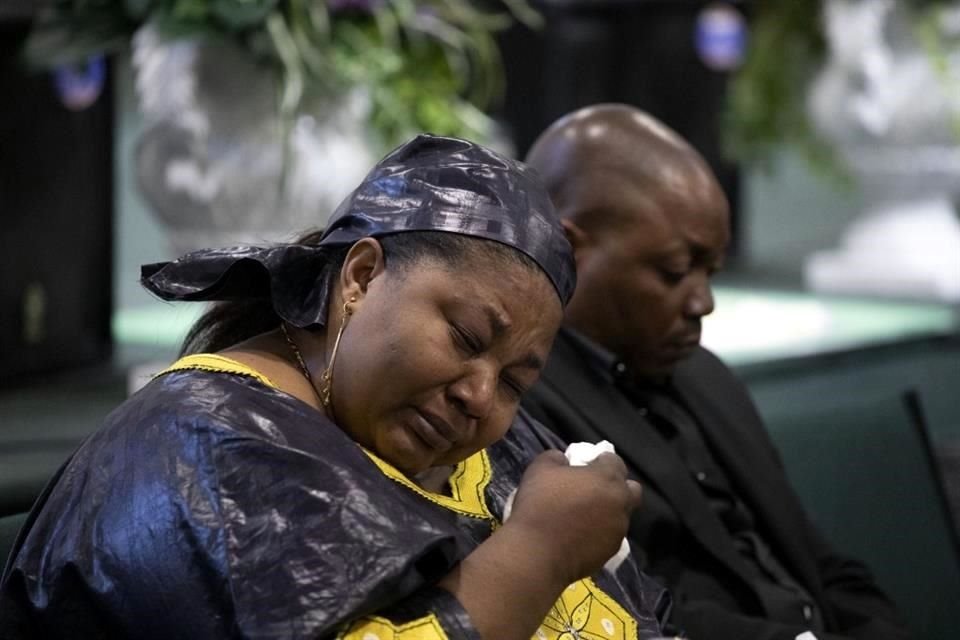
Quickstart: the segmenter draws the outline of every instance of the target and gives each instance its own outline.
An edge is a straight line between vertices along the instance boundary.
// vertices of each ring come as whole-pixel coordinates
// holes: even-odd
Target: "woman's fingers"
[[[616,477],[626,479],[627,475],[627,467],[621,458],[613,453],[603,452],[588,465],[607,470],[611,475],[611,477]]]
[[[585,466],[571,466],[560,451],[549,451],[538,456],[529,466],[518,489],[509,522],[504,527],[520,528],[524,536],[534,536],[538,549],[550,557],[557,569],[571,581],[598,571],[620,546],[629,525],[629,513],[641,503],[642,491],[640,483],[628,479],[626,466],[616,454],[604,453]]]
[[[589,464],[595,468],[604,470],[609,476],[625,482],[628,493],[628,512],[640,506],[642,499],[642,485],[638,482],[634,480],[628,479],[628,471],[626,466],[622,459],[616,454],[606,452],[601,454]]]

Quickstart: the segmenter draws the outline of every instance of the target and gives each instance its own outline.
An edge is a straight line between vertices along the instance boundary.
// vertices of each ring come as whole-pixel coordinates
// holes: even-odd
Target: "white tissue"
[[[615,447],[608,441],[604,440],[595,444],[584,442],[572,443],[566,448],[565,455],[572,466],[585,466],[591,462],[603,453],[615,453]],[[607,571],[614,573],[630,553],[629,542],[624,538],[617,552],[603,565]]]
[[[595,444],[584,442],[573,443],[568,446],[565,452],[565,455],[571,466],[583,466],[591,462],[602,453],[615,453],[614,446],[609,442],[604,440]]]
[[[806,631],[796,636],[795,640],[817,640],[816,636],[812,633],[810,631]]]
[[[563,453],[572,467],[581,467],[589,464],[602,453],[616,453],[612,445],[604,439],[595,444],[588,442],[575,442],[567,447]],[[630,545],[624,537],[618,550],[603,566],[609,573],[615,573],[620,566],[630,553]],[[507,521],[513,508],[513,500],[517,494],[517,490],[513,489],[503,505],[503,522]],[[807,637],[800,640],[809,640]]]
[[[571,466],[586,466],[602,453],[615,453],[614,446],[609,442],[604,440],[595,444],[586,442],[571,443],[565,451],[565,455]],[[618,551],[603,565],[609,572],[614,573],[630,553],[629,542],[624,538]],[[505,502],[503,512],[503,520],[505,523],[511,512],[517,489],[514,489]],[[810,640],[806,638],[797,640]]]

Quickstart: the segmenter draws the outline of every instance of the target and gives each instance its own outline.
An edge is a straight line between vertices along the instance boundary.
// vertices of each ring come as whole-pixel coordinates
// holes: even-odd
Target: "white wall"
[[[805,160],[795,153],[784,151],[777,157],[769,174],[753,168],[746,173],[744,184],[742,233],[749,264],[759,269],[770,268],[780,271],[799,273],[804,257],[814,250],[837,246],[840,234],[861,206],[860,195],[854,186],[844,186],[837,181],[813,174]]]

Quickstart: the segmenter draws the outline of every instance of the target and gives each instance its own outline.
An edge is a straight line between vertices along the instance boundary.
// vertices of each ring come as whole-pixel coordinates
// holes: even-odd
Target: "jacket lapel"
[[[673,449],[659,437],[654,428],[636,409],[622,393],[605,381],[589,373],[578,352],[561,332],[554,347],[554,353],[542,374],[542,382],[562,397],[566,397],[583,422],[590,426],[577,437],[602,437],[614,442],[618,453],[641,479],[656,488],[703,547],[711,552],[752,590],[741,560],[721,522],[710,509],[700,490]]]
[[[820,602],[822,590],[816,566],[807,561],[809,554],[797,533],[804,530],[805,516],[798,509],[798,501],[783,498],[793,494],[782,469],[764,443],[767,437],[763,425],[752,411],[737,412],[728,401],[721,402],[715,386],[700,378],[692,378],[689,382],[677,379],[676,389],[691,412],[703,421],[703,432],[742,498],[755,514],[758,522],[764,523],[762,534],[777,553],[778,558],[811,593]],[[762,441],[750,430],[761,430]]]

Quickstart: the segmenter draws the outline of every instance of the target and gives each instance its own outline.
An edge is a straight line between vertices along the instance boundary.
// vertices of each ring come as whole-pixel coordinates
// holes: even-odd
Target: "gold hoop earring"
[[[350,300],[344,303],[341,321],[328,365],[321,374],[320,379],[320,387],[319,392],[320,400],[325,409],[329,410],[331,406],[332,386],[333,369],[341,340],[348,318],[354,312],[349,305],[356,302],[356,296],[351,296]]]

